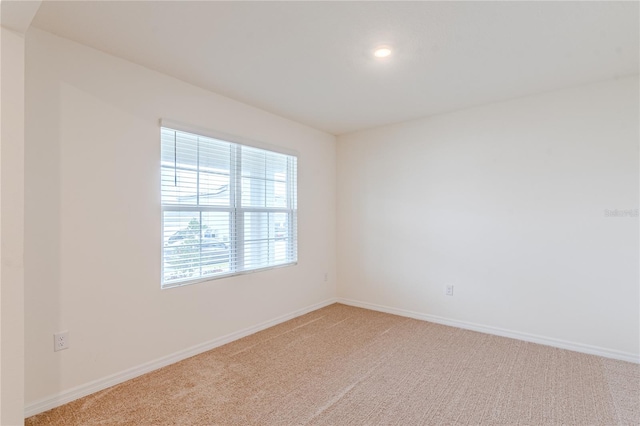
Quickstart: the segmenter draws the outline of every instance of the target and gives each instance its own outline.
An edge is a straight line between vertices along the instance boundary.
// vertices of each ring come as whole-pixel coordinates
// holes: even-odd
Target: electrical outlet
[[[453,296],[454,286],[452,285],[446,285],[445,291],[445,295],[448,296]]]
[[[58,351],[66,349],[70,348],[69,347],[69,335],[68,331],[62,331],[64,332],[55,333],[54,336],[54,351]]]

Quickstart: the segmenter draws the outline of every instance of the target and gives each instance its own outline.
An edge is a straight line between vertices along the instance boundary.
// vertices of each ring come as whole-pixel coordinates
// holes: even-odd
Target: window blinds
[[[297,157],[162,127],[161,132],[161,185],[163,250],[162,255],[162,287],[169,287],[200,280],[230,275],[297,262]]]

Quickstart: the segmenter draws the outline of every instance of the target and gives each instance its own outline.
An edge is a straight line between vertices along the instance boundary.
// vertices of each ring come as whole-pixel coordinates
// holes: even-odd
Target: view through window
[[[206,279],[224,276],[297,262],[297,157],[162,127],[161,132],[161,183],[163,248],[162,259],[162,287],[169,287]]]

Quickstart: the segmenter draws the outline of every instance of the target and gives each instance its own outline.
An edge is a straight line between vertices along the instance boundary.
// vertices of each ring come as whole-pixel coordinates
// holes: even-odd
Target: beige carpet
[[[638,424],[640,420],[640,365],[617,361],[341,305],[335,304],[216,349],[27,419],[26,425],[60,424],[69,425],[299,425],[420,425],[597,425]]]

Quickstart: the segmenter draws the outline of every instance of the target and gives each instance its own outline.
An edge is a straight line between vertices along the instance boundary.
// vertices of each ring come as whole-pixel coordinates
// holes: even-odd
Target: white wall
[[[1,64],[1,119],[0,170],[0,331],[1,338],[0,355],[0,425],[17,425],[23,423],[24,359],[24,148],[25,141],[24,132],[24,93],[25,41],[23,35],[2,27],[0,36]]]
[[[29,404],[184,349],[335,297],[335,198],[336,154],[335,137],[231,100],[33,28],[27,33],[26,70],[26,207],[25,217],[26,403]],[[294,266],[166,290],[160,290],[160,132],[158,121],[160,117],[298,151],[299,157],[299,264]],[[53,353],[52,334],[69,329],[71,349]],[[325,270],[330,280],[324,283]]]
[[[330,298],[335,295],[336,138],[33,28],[28,34],[26,56],[25,237],[25,397],[28,404]],[[338,219],[339,295],[345,298],[588,345],[639,356],[638,218],[605,218],[604,209],[638,209],[638,77],[634,77],[545,94],[342,136],[338,144]],[[299,266],[160,291],[159,120],[161,117],[299,151]],[[52,333],[69,329],[71,349],[53,353]],[[444,284],[455,284],[455,297],[444,297]]]
[[[605,217],[604,209],[639,209],[639,85],[637,76],[544,94],[345,135],[338,138],[338,294],[343,298],[490,327],[495,327],[603,349],[611,355],[639,359],[639,230],[637,217]],[[446,283],[456,286],[453,298],[443,295]]]

